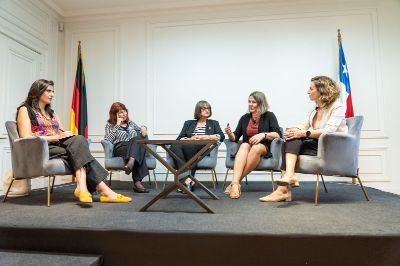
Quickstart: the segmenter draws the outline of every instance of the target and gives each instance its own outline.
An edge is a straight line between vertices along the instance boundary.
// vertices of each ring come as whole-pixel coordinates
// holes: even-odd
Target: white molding
[[[48,15],[36,6],[29,1],[24,2],[24,4],[20,3],[20,1],[9,1],[9,5],[0,8],[0,16],[4,23],[0,23],[0,25],[4,26],[8,24],[8,28],[13,30],[10,31],[11,35],[18,35],[18,37],[26,39],[27,38],[26,34],[28,34],[34,41],[36,43],[43,47],[46,47],[47,43],[48,36],[47,31],[47,23]],[[31,18],[39,22],[39,25],[35,25],[26,17],[21,17],[17,16],[20,12],[24,12],[32,17]],[[15,30],[18,29],[18,32]]]

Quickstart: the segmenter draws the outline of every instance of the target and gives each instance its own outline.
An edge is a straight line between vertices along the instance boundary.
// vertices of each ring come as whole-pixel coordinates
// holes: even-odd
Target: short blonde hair
[[[269,106],[266,97],[264,93],[259,91],[253,91],[249,96],[249,97],[253,97],[257,103],[258,107],[257,108],[260,116],[267,112],[269,108]]]
[[[340,97],[341,90],[337,83],[332,79],[326,76],[316,76],[311,79],[311,80],[317,89],[320,94],[320,96],[318,100],[317,99],[317,104],[321,107],[325,107],[330,105]]]

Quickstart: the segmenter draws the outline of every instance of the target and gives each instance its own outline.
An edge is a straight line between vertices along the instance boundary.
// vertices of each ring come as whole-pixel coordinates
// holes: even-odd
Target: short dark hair
[[[209,108],[210,112],[210,118],[212,115],[212,111],[211,106],[207,101],[203,100],[202,100],[198,102],[197,103],[195,107],[194,116],[194,118],[197,120],[201,118],[201,110],[204,106],[205,107]]]

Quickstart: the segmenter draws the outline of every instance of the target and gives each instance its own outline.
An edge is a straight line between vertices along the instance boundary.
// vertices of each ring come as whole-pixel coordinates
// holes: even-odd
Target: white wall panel
[[[94,136],[104,136],[104,128],[108,115],[109,108],[119,91],[119,52],[118,29],[97,29],[93,31],[72,31],[69,41],[70,54],[68,67],[69,71],[67,83],[67,87],[65,91],[65,106],[71,106],[72,95],[77,63],[77,53],[78,41],[81,41],[82,54],[86,83],[86,88],[88,103],[89,135]]]
[[[377,75],[376,53],[374,29],[375,14],[374,10],[363,10],[350,13],[307,14],[307,16],[252,18],[216,21],[204,20],[179,23],[150,24],[149,29],[149,89],[153,91],[153,97],[149,102],[153,107],[153,126],[155,135],[177,135],[183,120],[191,118],[195,103],[201,99],[209,100],[213,106],[214,116],[224,126],[228,121],[232,125],[236,125],[238,118],[246,111],[247,97],[252,90],[259,90],[265,92],[270,104],[280,123],[284,127],[294,125],[303,119],[310,103],[306,94],[310,78],[316,75],[327,75],[336,79],[338,72],[336,29],[342,27],[345,50],[349,64],[350,76],[352,80],[354,106],[356,113],[365,115],[364,131],[382,131],[379,114],[380,114],[378,89],[380,85]]]
[[[2,112],[3,116],[1,117],[0,124],[4,125],[5,121],[10,120],[15,120],[16,110],[20,103],[25,100],[31,84],[33,81],[41,77],[41,55],[18,43],[12,40],[6,39],[6,37],[0,34],[0,39],[3,43],[3,53],[4,57],[2,61],[4,68],[4,91],[1,100]],[[4,126],[0,133],[6,134]]]

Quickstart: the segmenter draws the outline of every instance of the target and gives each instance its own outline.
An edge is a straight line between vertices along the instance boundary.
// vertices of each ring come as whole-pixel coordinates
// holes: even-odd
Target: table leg
[[[197,195],[193,193],[189,190],[183,184],[179,183],[176,185],[186,194],[192,199],[199,204],[199,205],[210,213],[214,213],[208,206],[208,205],[203,202]]]
[[[197,185],[201,188],[214,199],[217,200],[219,199],[215,194],[206,187],[194,177],[192,176],[189,177],[195,182],[196,186]]]
[[[160,193],[143,207],[138,211],[144,211],[146,210],[158,200],[162,198],[167,196],[170,193],[177,187],[178,187],[175,182],[168,186]]]

